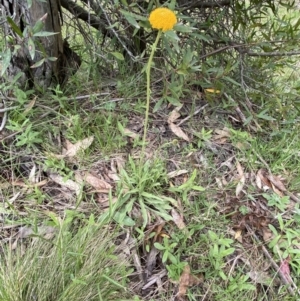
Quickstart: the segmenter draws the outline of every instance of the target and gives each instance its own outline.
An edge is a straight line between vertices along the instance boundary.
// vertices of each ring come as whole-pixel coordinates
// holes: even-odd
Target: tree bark
[[[70,66],[69,60],[76,59],[79,66],[80,64],[80,59],[69,47],[67,43],[64,43],[61,32],[61,25],[62,21],[61,14],[61,6],[59,0],[49,0],[47,1],[33,0],[30,8],[28,2],[23,0],[0,0],[0,6],[3,17],[7,21],[10,17],[10,22],[3,22],[2,25],[7,41],[7,45],[13,54],[11,58],[11,62],[7,70],[8,79],[12,80],[16,75],[20,76],[17,83],[23,88],[37,88],[43,90],[51,86],[64,83],[69,75],[66,68]],[[43,27],[40,31],[55,33],[54,35],[39,37],[33,35],[32,30],[38,20],[43,21]],[[34,44],[35,50],[33,53],[30,42],[30,38]],[[17,25],[19,32],[14,28],[13,24]],[[38,62],[43,62],[40,66]]]

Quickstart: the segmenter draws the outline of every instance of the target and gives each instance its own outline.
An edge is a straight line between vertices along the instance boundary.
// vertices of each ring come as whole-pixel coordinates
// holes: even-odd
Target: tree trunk
[[[23,88],[37,88],[43,90],[49,87],[66,82],[67,78],[70,73],[66,70],[71,65],[70,61],[75,60],[77,64],[77,69],[80,64],[80,59],[69,47],[67,42],[64,43],[61,33],[61,26],[62,22],[61,13],[61,6],[59,0],[49,0],[45,1],[37,0],[32,0],[32,5],[29,6],[30,1],[22,0],[0,0],[1,12],[7,22],[1,23],[4,31],[8,49],[12,52],[10,63],[6,71],[9,81],[17,75],[20,76],[17,83]],[[51,35],[50,33],[56,33]]]

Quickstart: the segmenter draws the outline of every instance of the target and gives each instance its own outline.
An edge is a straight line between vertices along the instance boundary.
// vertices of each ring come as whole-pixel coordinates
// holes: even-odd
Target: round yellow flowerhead
[[[171,10],[167,8],[157,8],[151,12],[149,17],[149,21],[152,27],[152,28],[165,31],[171,30],[177,22],[177,19],[175,13]]]

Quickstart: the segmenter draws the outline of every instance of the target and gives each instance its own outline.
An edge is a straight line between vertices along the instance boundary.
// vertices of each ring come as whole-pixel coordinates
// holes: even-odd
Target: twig
[[[193,114],[188,116],[180,121],[177,125],[178,126],[179,126],[191,118],[191,117],[196,115],[197,114],[207,106],[209,105],[207,104],[205,104],[205,105],[197,109],[196,110]]]
[[[16,106],[12,106],[14,107],[8,107],[0,108],[0,113],[6,112],[12,110],[17,109],[15,108],[19,108]]]
[[[259,239],[256,235],[252,230],[249,225],[246,224],[246,227],[248,231],[261,246],[262,250],[264,254],[269,260],[271,264],[278,274],[282,282],[286,285],[288,290],[290,294],[294,296],[295,294],[294,288],[296,290],[297,294],[299,294],[300,296],[300,290],[299,292],[298,288],[290,276],[288,280],[286,277],[282,272],[280,269],[280,268],[273,259],[269,252],[268,251],[263,245]]]
[[[251,57],[257,56],[261,57],[263,56],[267,57],[276,56],[287,56],[300,55],[300,51],[281,52],[255,52],[245,51],[245,53],[249,56],[253,56]]]
[[[262,163],[264,164],[270,176],[273,175],[271,170],[268,164],[258,153],[253,147],[252,149],[250,144],[248,144],[254,153],[258,158],[261,162]],[[283,193],[287,195],[294,201],[298,203],[300,203],[300,199],[297,197],[292,193],[286,190],[287,191],[283,191]],[[276,186],[275,183],[274,185]]]
[[[7,111],[5,111],[3,116],[2,119],[1,125],[0,128],[0,132],[4,129],[7,119]]]
[[[66,99],[69,100],[75,100],[73,99],[78,100],[85,99],[87,98],[99,96],[105,96],[110,94],[112,93],[106,92],[104,93],[90,94],[86,95],[76,96],[77,97]]]
[[[109,26],[109,28],[123,47],[123,48],[127,53],[134,63],[136,60],[136,59],[132,53],[124,43],[121,39],[117,33],[114,29],[106,12],[106,10],[105,10],[99,0],[98,4],[102,11],[102,12],[104,15]]]
[[[132,256],[133,260],[133,263],[137,271],[138,276],[141,282],[142,283],[144,284],[146,280],[145,277],[141,263],[140,259],[135,248],[134,247],[131,251]]]
[[[7,119],[7,112],[11,109],[16,107],[6,108],[5,106],[6,104],[4,99],[2,99],[2,101],[4,108],[0,109],[0,112],[3,113],[4,113],[2,117],[2,119],[0,127],[0,132],[4,129]]]
[[[238,104],[233,98],[229,96],[225,93],[223,94],[227,100],[233,102],[235,106],[235,110],[242,122],[245,124],[247,120],[245,116],[241,110]],[[253,126],[250,124],[249,123],[249,128],[255,132],[257,132],[257,129]]]
[[[108,101],[103,102],[100,104],[92,108],[95,109],[96,109],[100,107],[105,104],[109,103],[118,102],[124,100],[124,98],[114,98],[116,99],[112,99]]]
[[[152,275],[147,284],[145,284],[142,288],[142,290],[144,290],[148,288],[153,284],[166,275],[167,275],[167,271],[165,270],[160,271],[159,273]]]

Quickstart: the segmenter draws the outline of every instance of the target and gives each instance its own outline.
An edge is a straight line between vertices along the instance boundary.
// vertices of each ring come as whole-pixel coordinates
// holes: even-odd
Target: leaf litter
[[[250,229],[255,230],[265,242],[269,241],[274,237],[267,226],[271,224],[276,225],[272,210],[268,206],[267,201],[262,195],[263,191],[273,192],[281,196],[288,193],[281,175],[274,176],[266,169],[260,169],[256,173],[247,171],[246,163],[242,159],[237,160],[231,148],[231,134],[229,129],[224,128],[220,130],[215,129],[211,140],[204,145],[214,155],[215,164],[220,172],[215,179],[215,184],[219,191],[217,198],[219,212],[228,215],[232,223],[232,235],[238,242],[248,250],[255,248],[251,236]],[[71,193],[75,198],[80,195],[80,191],[85,191],[88,197],[96,197],[97,202],[108,207],[108,195],[110,191],[115,189],[115,183],[120,180],[119,173],[124,167],[125,159],[117,156],[106,162],[99,162],[98,167],[101,165],[101,170],[95,165],[88,169],[81,169],[79,164],[75,164],[79,167],[68,180],[62,172],[47,171],[47,175],[52,181],[37,178],[37,168],[33,166],[28,177],[28,184],[23,185],[40,185],[43,190],[54,190],[65,193]],[[166,269],[161,264],[158,257],[158,253],[153,247],[154,241],[160,241],[163,236],[169,236],[168,232],[164,230],[167,226],[162,224],[156,231],[154,238],[150,244],[150,253],[143,252],[138,246],[134,246],[138,260],[136,262],[136,269],[143,274],[147,271],[146,282],[141,275],[140,280],[144,281],[142,289],[146,291],[155,287],[161,289],[168,278]],[[94,140],[92,136],[72,144],[69,140],[65,139],[65,147],[60,155],[55,155],[58,159],[62,159],[67,163],[80,163],[80,153],[88,149]],[[202,274],[198,277],[192,274],[190,264],[184,267],[177,285],[178,291],[176,299],[181,300],[187,299],[188,289],[204,281]],[[174,135],[187,142],[192,141],[180,127],[178,120],[181,116],[179,107],[172,111],[167,121],[170,129]],[[253,260],[248,267],[250,271],[248,275],[256,283],[267,283],[272,278],[268,272],[268,266],[264,268],[256,266]],[[188,178],[189,169],[177,167],[169,172],[168,176],[176,185],[186,183]],[[167,225],[185,231],[186,226],[181,210],[171,209],[174,224],[171,222]],[[287,279],[290,274],[290,265],[288,260],[283,259],[278,269]],[[127,134],[135,140],[138,131],[142,128],[142,123],[136,123],[138,128],[129,127]],[[66,203],[61,202],[59,198],[60,194],[53,194],[53,201],[61,204],[61,208],[68,208]],[[30,237],[30,229],[20,230],[20,237]],[[229,192],[226,186],[232,184],[235,188],[235,192]],[[255,189],[254,199],[249,197],[251,193],[249,187]],[[249,258],[238,257],[237,262],[241,261],[246,262]],[[198,161],[200,172],[204,170],[202,162]],[[134,254],[131,244],[127,252]],[[19,192],[12,200],[15,200],[23,193]],[[241,208],[247,209],[247,214],[242,214]],[[148,224],[146,230],[150,229],[152,225]],[[256,255],[262,252],[256,249]],[[145,254],[149,254],[149,258],[145,259]],[[229,146],[229,150],[224,151]]]

